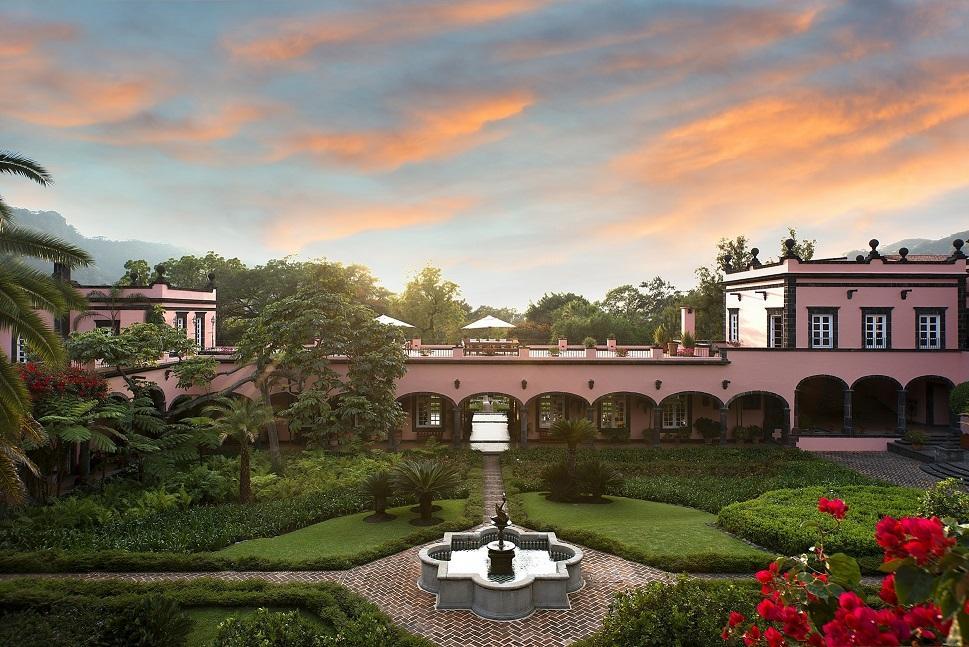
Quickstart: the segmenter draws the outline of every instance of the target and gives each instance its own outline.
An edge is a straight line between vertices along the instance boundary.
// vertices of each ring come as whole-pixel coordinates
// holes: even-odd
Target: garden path
[[[230,581],[260,579],[274,583],[306,583],[335,582],[343,585],[374,603],[400,626],[443,647],[490,647],[500,645],[510,647],[556,647],[568,645],[597,631],[615,593],[639,587],[654,581],[669,581],[673,576],[667,572],[584,547],[583,571],[586,582],[584,588],[570,596],[572,607],[568,610],[540,610],[525,619],[498,622],[483,619],[468,611],[438,611],[434,609],[435,596],[419,589],[417,583],[420,573],[418,554],[420,547],[414,547],[398,553],[345,571],[218,572],[210,573],[103,573],[40,575],[35,577],[76,577],[81,579],[116,580],[143,582],[200,579],[206,577]],[[488,523],[503,490],[499,455],[484,455],[484,522]],[[7,578],[23,575],[3,575]]]

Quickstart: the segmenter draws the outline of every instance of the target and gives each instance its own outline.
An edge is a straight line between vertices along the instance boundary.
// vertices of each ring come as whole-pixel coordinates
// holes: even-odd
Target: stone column
[[[907,405],[907,390],[904,388],[900,388],[897,393],[897,421],[896,432],[900,435],[904,435],[907,430],[907,413],[906,409]]]
[[[843,407],[844,411],[843,426],[843,434],[853,436],[854,434],[853,424],[852,403],[853,389],[847,387],[844,392],[844,403]]]
[[[781,436],[781,445],[787,445],[790,439],[791,425],[790,421],[791,413],[790,407],[784,405],[783,412],[783,418]]]
[[[720,426],[719,441],[719,445],[723,445],[726,444],[727,436],[727,422],[729,410],[727,406],[721,406],[719,412],[719,422]]]
[[[463,430],[461,424],[461,408],[456,406],[452,408],[452,446],[456,448],[460,446],[463,435]]]
[[[660,447],[660,435],[662,427],[663,412],[661,407],[657,405],[654,409],[654,421],[652,437],[652,447]]]
[[[529,408],[526,406],[522,406],[520,414],[520,440],[519,444],[521,448],[527,448],[528,444],[528,434]]]

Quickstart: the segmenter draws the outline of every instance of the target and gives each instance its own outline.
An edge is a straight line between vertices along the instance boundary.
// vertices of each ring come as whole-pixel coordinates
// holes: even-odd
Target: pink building
[[[79,292],[88,298],[89,308],[86,312],[74,311],[52,322],[54,329],[64,337],[75,331],[89,331],[95,328],[109,328],[116,331],[135,323],[143,323],[153,310],[157,310],[169,325],[184,330],[187,337],[194,339],[200,349],[210,349],[216,346],[215,318],[217,293],[214,284],[214,276],[210,276],[210,286],[200,290],[185,289],[170,286],[164,276],[165,267],[156,266],[156,275],[146,287],[124,287],[112,294],[113,286],[81,285],[71,281],[70,268],[55,264],[54,276],[73,284]],[[14,338],[9,329],[0,329],[0,347],[16,361],[25,363],[29,358],[29,351],[21,338]]]
[[[467,439],[472,404],[485,394],[508,403],[508,420],[512,438],[523,444],[541,440],[556,417],[588,416],[607,438],[624,438],[649,444],[671,441],[733,442],[753,438],[792,442],[806,449],[881,450],[910,427],[946,433],[953,427],[947,400],[953,386],[969,379],[969,340],[967,336],[967,260],[959,240],[950,256],[912,257],[905,251],[882,257],[874,240],[868,256],[802,261],[790,252],[774,264],[761,264],[756,257],[746,270],[727,273],[725,340],[674,353],[648,345],[619,347],[613,342],[594,348],[577,347],[563,340],[553,346],[488,343],[476,348],[465,345],[425,345],[416,339],[408,345],[408,370],[396,387],[407,419],[399,434],[404,441],[433,437],[456,443]],[[215,291],[179,291],[159,280],[142,290],[164,308],[166,318],[191,334],[201,320],[203,349],[213,347]],[[182,394],[162,366],[144,374],[159,384],[169,403]],[[696,312],[684,307],[681,332],[693,332]],[[279,392],[271,398],[280,409],[288,405],[293,395]],[[211,388],[222,389],[242,374],[218,378]],[[250,384],[239,392],[254,397]],[[219,356],[229,369],[232,356]],[[338,369],[344,359],[332,358]]]

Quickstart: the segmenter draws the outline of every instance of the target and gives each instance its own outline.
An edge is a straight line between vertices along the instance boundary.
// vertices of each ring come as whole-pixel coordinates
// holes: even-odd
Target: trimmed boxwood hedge
[[[755,608],[761,597],[757,583],[681,578],[672,584],[654,582],[631,592],[617,595],[611,606],[600,632],[573,644],[577,647],[616,647],[621,646],[654,647],[722,647],[721,631],[731,611],[737,611],[749,618],[756,617]]]
[[[827,552],[844,552],[857,557],[881,555],[881,551],[874,540],[875,525],[885,515],[897,517],[915,514],[923,491],[915,488],[887,486],[844,486],[835,488],[823,487],[811,487],[777,490],[768,492],[753,500],[733,504],[720,511],[718,522],[724,529],[755,543],[786,555],[801,554],[814,544],[818,536],[817,523],[824,523],[826,528],[834,528],[833,519],[817,511],[817,499],[822,496],[842,498],[850,509],[839,529],[827,535],[825,545]]]
[[[100,570],[118,572],[158,571],[283,570],[342,570],[380,558],[441,536],[442,532],[463,530],[478,524],[483,503],[480,468],[472,468],[467,475],[466,502],[462,519],[428,528],[416,528],[410,535],[349,556],[307,560],[284,560],[256,557],[229,558],[214,551],[241,540],[282,534],[327,519],[368,509],[370,503],[362,504],[359,489],[338,489],[315,504],[298,499],[241,505],[201,507],[142,518],[140,523],[126,527],[129,533],[116,539],[119,544],[137,546],[140,550],[123,550],[115,547],[101,548],[90,537],[102,538],[109,547],[114,541],[108,533],[110,524],[91,532],[85,540],[67,544],[70,548],[53,547],[27,551],[8,550],[0,551],[0,572],[84,572]],[[211,548],[197,552],[181,552],[181,546],[207,546]],[[152,546],[176,546],[171,550],[150,550]],[[154,542],[149,535],[158,532],[162,539]],[[342,492],[348,498],[342,503],[337,492]],[[80,532],[72,531],[68,536],[81,537]],[[281,514],[278,520],[271,516],[273,511]],[[303,503],[310,507],[301,510]]]
[[[725,506],[735,502],[751,499],[770,490],[818,485],[837,487],[848,485],[876,485],[882,482],[862,475],[836,463],[797,449],[772,446],[718,447],[693,446],[674,448],[606,448],[578,451],[580,460],[593,454],[601,460],[606,461],[623,475],[625,482],[620,489],[606,493],[622,496],[692,507],[716,514]],[[546,466],[561,460],[565,452],[557,446],[508,451],[502,461],[508,486],[523,492],[543,490],[542,475]]]
[[[0,644],[43,647],[60,644],[81,645],[98,644],[98,631],[112,624],[111,620],[143,602],[149,596],[162,596],[183,608],[202,607],[248,608],[256,607],[301,609],[316,616],[330,634],[342,634],[341,645],[353,646],[372,643],[366,641],[378,630],[381,645],[392,647],[431,647],[432,643],[398,628],[373,605],[345,588],[334,583],[277,585],[258,580],[231,582],[208,579],[172,582],[135,583],[112,580],[99,581],[21,578],[0,582]],[[24,633],[25,628],[43,628],[42,640],[65,638],[63,642],[44,642]]]

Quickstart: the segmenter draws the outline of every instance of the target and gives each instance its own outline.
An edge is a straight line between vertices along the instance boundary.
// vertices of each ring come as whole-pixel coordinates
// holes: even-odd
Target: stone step
[[[957,478],[961,480],[964,485],[969,485],[969,464],[952,462],[927,463],[920,466],[923,471],[932,476],[940,479],[949,478]]]
[[[964,459],[964,450],[956,443],[947,443],[943,445],[926,445],[918,449],[914,447],[907,441],[899,440],[888,443],[888,451],[926,463],[941,462],[958,462]]]

